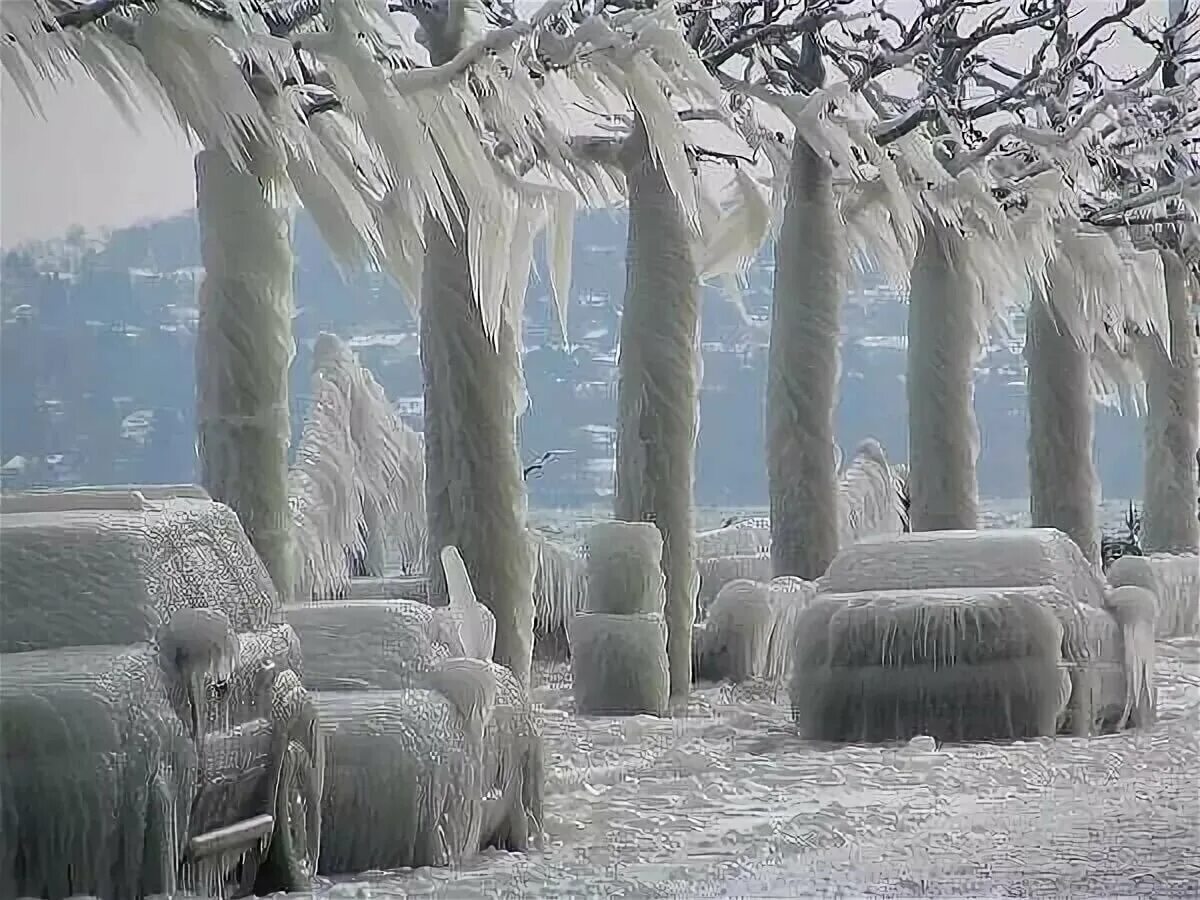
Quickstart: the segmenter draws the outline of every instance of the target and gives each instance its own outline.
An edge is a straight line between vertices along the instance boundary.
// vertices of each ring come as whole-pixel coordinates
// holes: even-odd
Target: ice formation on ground
[[[604,522],[594,525],[589,532],[587,568],[587,607],[573,616],[567,625],[577,709],[582,714],[613,715],[666,714],[669,691],[665,581],[661,564],[664,542],[657,528],[651,523]]]
[[[395,900],[415,894],[441,900],[482,900],[509,895],[541,900],[594,894],[597,888],[639,897],[865,897],[1060,896],[1069,882],[1071,892],[1091,896],[1192,896],[1199,877],[1192,852],[1200,838],[1196,768],[1200,761],[1200,647],[1190,638],[1159,643],[1160,720],[1150,727],[1103,737],[1040,739],[1005,744],[836,746],[799,740],[785,704],[766,697],[755,686],[698,685],[685,714],[671,719],[575,717],[568,666],[539,667],[535,699],[546,720],[546,849],[526,854],[488,853],[457,868],[365,873],[328,882],[296,900],[347,900],[364,895]]]
[[[695,639],[696,651],[695,673],[697,678],[712,680],[727,679],[735,683],[766,675],[767,654],[775,624],[775,609],[768,599],[768,586],[764,583],[741,578],[726,583],[720,590],[708,611],[704,626]]]

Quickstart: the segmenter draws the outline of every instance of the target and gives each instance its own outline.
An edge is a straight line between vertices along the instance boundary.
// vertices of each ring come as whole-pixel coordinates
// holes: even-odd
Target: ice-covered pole
[[[615,517],[628,522],[654,522],[663,537],[662,565],[666,580],[666,618],[671,697],[686,697],[691,687],[692,635],[698,579],[695,568],[693,490],[699,390],[696,343],[699,324],[700,284],[691,231],[661,163],[652,154],[644,124],[639,117],[622,151],[629,203],[626,285],[620,335]]]
[[[1173,251],[1162,251],[1170,335],[1165,348],[1155,339],[1143,339],[1141,349],[1141,365],[1146,383],[1144,508],[1142,518],[1142,545],[1146,551],[1200,552],[1200,520],[1197,515],[1198,491],[1198,454],[1200,447],[1200,350],[1196,333],[1196,322],[1190,311],[1189,278],[1185,268]]]
[[[839,320],[845,289],[846,242],[833,191],[831,162],[797,134],[793,148],[783,222],[775,250],[775,274],[766,399],[767,453],[773,575],[790,575],[812,580],[822,575],[838,549],[838,485],[834,441],[834,411],[837,399]]]
[[[1098,521],[1099,486],[1093,455],[1094,401],[1090,368],[1090,348],[1068,333],[1049,305],[1049,299],[1036,291],[1028,312],[1025,351],[1028,384],[1029,454],[1032,526],[1059,528],[1076,542],[1088,560],[1098,565],[1100,558]]]
[[[431,601],[445,604],[448,594],[439,555],[444,546],[457,546],[480,601],[493,612],[496,622],[494,659],[512,670],[521,683],[528,683],[532,657],[533,627],[533,569],[531,548],[526,536],[526,495],[517,443],[518,393],[520,389],[519,323],[502,314],[494,341],[486,334],[480,300],[475,294],[470,273],[468,240],[459,222],[448,225],[430,215],[425,226],[426,254],[422,275],[420,345],[424,380],[425,490],[429,545],[427,556]],[[423,21],[434,64],[445,63],[472,40],[475,4],[453,3],[440,29],[433,20]],[[460,196],[459,209],[467,207]]]
[[[974,411],[974,368],[982,353],[980,325],[982,298],[979,284],[955,262],[963,237],[945,227],[930,223],[923,234],[912,270],[908,320],[907,393],[909,412],[909,478],[911,531],[976,529],[978,509],[976,466],[980,437]]]
[[[200,288],[196,362],[198,448],[202,483],[214,499],[229,505],[236,513],[281,594],[289,595],[293,582],[287,478],[289,437],[288,372],[294,349],[292,334],[293,295],[292,290],[291,210],[278,187],[284,183],[282,162],[261,143],[250,152],[246,172],[237,168],[223,149],[205,149],[196,156],[197,198],[205,274]]]

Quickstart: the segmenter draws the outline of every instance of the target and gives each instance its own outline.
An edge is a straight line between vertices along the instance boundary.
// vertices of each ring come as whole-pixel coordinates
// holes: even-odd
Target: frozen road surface
[[[791,732],[785,694],[773,697],[763,688],[708,687],[697,691],[686,716],[670,720],[578,718],[571,711],[569,676],[564,668],[540,670],[536,699],[544,707],[547,768],[546,839],[544,850],[526,855],[493,853],[462,869],[370,873],[319,887],[314,898],[467,898],[933,896],[1200,897],[1200,641],[1179,639],[1157,645],[1160,719],[1153,729],[1090,739],[1064,738],[1006,745],[837,747],[801,741]]]

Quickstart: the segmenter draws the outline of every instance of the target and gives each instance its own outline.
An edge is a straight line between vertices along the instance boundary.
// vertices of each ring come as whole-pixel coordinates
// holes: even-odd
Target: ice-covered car
[[[541,737],[528,694],[507,668],[489,661],[492,640],[485,625],[491,614],[471,597],[474,608],[428,606],[413,600],[366,599],[289,605],[284,614],[300,638],[304,653],[304,683],[312,692],[328,732],[319,872],[329,874],[398,867],[453,864],[489,846],[522,851],[541,833],[543,770]]]
[[[1061,729],[1083,734],[1110,730],[1127,724],[1148,725],[1155,717],[1156,696],[1153,683],[1155,602],[1153,596],[1138,589],[1109,589],[1097,568],[1089,564],[1071,538],[1053,528],[929,532],[868,538],[841,551],[817,584],[819,602],[834,595],[849,603],[853,597],[870,598],[872,603],[911,602],[913,592],[927,591],[931,602],[963,602],[974,592],[1046,588],[1038,602],[1049,606],[1062,627],[1061,652],[1065,678],[1070,678],[1069,703],[1060,721]],[[961,597],[942,597],[949,591],[958,591]]]
[[[5,496],[0,502],[0,718],[0,897],[34,896],[57,898],[87,893],[106,900],[131,900],[184,887],[225,895],[309,887],[318,847],[322,745],[314,707],[299,678],[299,641],[280,617],[280,604],[268,575],[231,510],[193,489],[79,491]]]

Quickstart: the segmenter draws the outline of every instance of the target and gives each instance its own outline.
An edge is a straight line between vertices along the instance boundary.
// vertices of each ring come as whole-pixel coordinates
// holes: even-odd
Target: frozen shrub
[[[1157,599],[1156,636],[1160,638],[1194,635],[1200,632],[1200,558],[1195,554],[1153,554],[1149,556],[1121,556],[1111,566],[1108,572],[1108,583],[1114,587],[1129,585],[1141,587],[1154,593]]]
[[[772,610],[772,627],[767,647],[764,676],[769,680],[777,682],[785,680],[790,673],[794,629],[799,616],[812,602],[816,595],[816,583],[791,576],[782,576],[771,580],[767,590],[767,598]]]
[[[663,544],[660,531],[652,523],[603,522],[592,527],[588,537],[587,582],[587,611],[617,615],[663,614],[665,605],[665,579],[662,569]]]
[[[622,615],[586,612],[576,615],[569,624],[575,704],[579,713],[590,715],[664,715],[667,710],[669,686],[666,651],[666,627],[662,614]]]
[[[769,601],[767,584],[738,578],[723,586],[713,604],[698,644],[696,677],[711,680],[728,680],[736,683],[765,675],[768,649],[774,625],[774,609]]]
[[[702,620],[707,613],[723,586],[736,579],[745,579],[761,582],[769,581],[772,574],[772,561],[769,553],[739,555],[702,558],[697,560],[700,582],[697,604]]]

